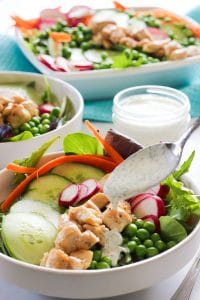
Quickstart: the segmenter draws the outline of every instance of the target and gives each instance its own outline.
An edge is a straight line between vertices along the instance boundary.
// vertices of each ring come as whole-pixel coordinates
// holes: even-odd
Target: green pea
[[[39,133],[39,131],[38,127],[33,127],[32,126],[31,131],[33,134],[34,135],[38,133]]]
[[[64,47],[63,46],[62,53],[63,57],[67,59],[70,58],[70,57],[72,53],[69,49],[70,48]]]
[[[128,224],[125,229],[124,232],[125,235],[129,237],[131,237],[135,236],[135,235],[137,231],[137,226],[135,224],[131,223],[132,224]]]
[[[54,107],[51,112],[51,116],[52,115],[56,117],[59,117],[60,112],[60,108],[58,107]]]
[[[143,245],[137,245],[135,251],[138,258],[144,258],[146,254],[147,250],[145,246]]]
[[[149,232],[145,229],[144,228],[140,228],[140,230],[139,228],[136,234],[139,239],[143,241],[149,238],[150,236]]]
[[[102,256],[102,251],[100,250],[95,250],[93,253],[93,260],[97,261],[98,262],[101,260]]]
[[[91,265],[90,263],[89,269],[96,269],[97,263],[95,260],[92,260]]]
[[[40,136],[40,133],[38,133],[34,134],[35,138],[37,136]]]
[[[138,228],[142,228],[144,224],[144,221],[142,219],[138,219],[134,221],[134,223]]]
[[[107,52],[102,52],[101,55],[102,60],[106,60],[108,57],[108,56]]]
[[[128,58],[132,57],[132,53],[131,49],[127,48],[123,51],[123,52],[127,58]]]
[[[42,122],[43,126],[45,124],[50,124],[52,122],[48,119],[43,119]]]
[[[137,245],[136,241],[129,241],[127,244],[127,246],[130,251],[130,253],[133,253],[135,250]]]
[[[97,262],[96,267],[96,269],[105,269],[110,268],[110,265],[106,262],[102,261],[104,262]]]
[[[15,135],[18,135],[20,133],[20,129],[18,128],[17,127],[14,131]]]
[[[131,238],[131,241],[135,241],[138,245],[142,243],[141,242],[140,240],[137,236],[133,236],[135,237]]]
[[[72,40],[69,44],[70,47],[72,48],[76,48],[77,46],[77,45],[76,41]]]
[[[25,123],[21,125],[20,128],[21,131],[30,131],[31,127],[29,123]]]
[[[50,114],[49,113],[45,113],[41,115],[41,118],[42,120],[46,118],[47,120],[50,116]]]
[[[33,121],[36,125],[40,124],[40,122],[41,118],[38,116],[36,116],[32,118],[31,121]]]
[[[149,247],[148,249],[147,247],[147,253],[146,251],[147,257],[152,257],[158,254],[159,252],[157,248],[153,247]]]
[[[27,122],[29,123],[30,127],[35,127],[35,122],[31,121]]]
[[[158,250],[159,251],[164,251],[166,248],[166,246],[165,242],[161,241],[163,240],[159,240],[155,242],[154,245]]]
[[[46,133],[49,129],[49,125],[48,124],[44,124],[43,126],[42,124],[42,127],[37,126],[39,127],[39,132],[42,134]]]
[[[106,262],[111,268],[112,264],[112,261],[109,257],[105,256],[104,255],[101,259],[101,262]]]
[[[143,243],[145,247],[149,248],[153,246],[153,244],[152,240],[148,239],[146,239]]]
[[[146,221],[144,224],[143,228],[147,230],[148,230],[149,233],[154,233],[156,228],[155,229],[155,224],[149,221]]]
[[[161,239],[159,234],[157,233],[153,233],[151,236],[151,240],[155,243],[157,241]]]
[[[123,244],[127,244],[129,240],[128,237],[123,237]]]
[[[174,241],[169,241],[168,243],[167,241],[166,247],[167,245],[167,249],[169,249],[175,246],[176,244],[176,242]]]
[[[81,44],[81,48],[85,51],[91,48],[92,48],[93,44],[90,42],[82,42]]]

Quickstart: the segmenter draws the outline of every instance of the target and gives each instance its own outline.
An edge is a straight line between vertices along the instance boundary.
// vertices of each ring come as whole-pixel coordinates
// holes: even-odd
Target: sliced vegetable
[[[62,32],[53,32],[55,31],[51,32],[50,31],[49,35],[55,42],[62,43],[69,43],[72,39],[70,34]]]
[[[66,59],[62,57],[56,57],[54,62],[56,66],[56,68],[60,71],[64,72],[68,72],[71,71],[69,64],[69,61]]]
[[[80,189],[79,185],[74,184],[70,184],[70,185],[63,189],[60,195],[59,200],[59,205],[63,207],[68,207],[75,203],[79,195],[79,191]]]
[[[72,27],[74,27],[78,25],[79,23],[83,23],[83,24],[87,25],[90,18],[93,14],[94,12],[90,7],[82,5],[77,5],[79,6],[75,6],[70,9],[66,16],[68,25]]]
[[[12,171],[16,173],[30,174],[37,170],[37,168],[31,167],[22,166],[14,163],[9,163],[6,167],[7,169]]]
[[[127,8],[119,2],[117,1],[113,1],[113,3],[116,9],[123,12],[127,10]]]
[[[82,184],[87,187],[87,193],[85,194],[85,198],[89,198],[100,190],[100,186],[96,180],[94,179],[89,179],[85,181]]]
[[[55,105],[54,105],[50,103],[46,103],[39,105],[39,109],[40,115],[46,113],[50,113],[51,112],[54,107],[55,109]]]
[[[88,188],[85,184],[81,183],[80,185],[79,183],[79,194],[74,204],[76,204],[81,201],[86,199],[88,194]]]
[[[15,26],[19,28],[32,29],[37,28],[37,26],[38,26],[40,22],[40,18],[31,19],[27,20],[21,18],[18,16],[14,15],[10,17],[15,21]]]
[[[41,63],[42,63],[49,68],[54,71],[58,70],[57,69],[54,59],[54,58],[49,55],[45,54],[41,54],[38,58]]]
[[[147,197],[145,197],[136,203],[136,204],[132,209],[132,213],[134,213],[138,218],[142,218],[148,215],[153,215],[157,217],[159,217],[165,214],[165,208],[164,203],[160,197],[154,195],[150,195]]]

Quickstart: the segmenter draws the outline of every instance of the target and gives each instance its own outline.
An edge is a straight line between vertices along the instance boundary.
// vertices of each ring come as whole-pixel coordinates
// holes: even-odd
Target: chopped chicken
[[[179,48],[181,49],[177,49],[173,51],[172,51],[168,57],[169,60],[177,60],[186,58],[188,56],[187,49],[185,48]]]
[[[67,253],[68,254],[69,254],[80,249],[89,249],[98,242],[99,242],[99,238],[91,232],[88,230],[82,233],[76,223],[71,222],[66,226],[65,226],[58,232],[55,243],[56,248],[61,249]]]
[[[83,229],[86,230],[88,230],[94,233],[99,239],[99,243],[102,245],[104,245],[105,241],[105,233],[109,230],[104,226],[106,225],[93,226],[88,224],[84,224],[86,225],[83,225]]]
[[[90,198],[90,202],[91,200],[99,209],[103,209],[109,202],[109,200],[105,194],[103,193],[98,193],[94,195]]]
[[[103,22],[92,23],[90,24],[90,28],[94,34],[96,34],[102,31],[106,26],[111,25],[115,25],[116,27],[116,23],[113,21],[101,21]]]
[[[149,31],[145,28],[143,29],[142,29],[136,32],[133,37],[135,37],[133,38],[140,41],[145,39],[152,40],[152,37]],[[129,30],[129,34],[130,36],[130,32]]]
[[[40,265],[43,266],[50,268],[63,269],[85,269],[86,262],[85,259],[74,256],[70,256],[60,249],[52,248],[49,253],[45,253],[45,254],[43,257]]]
[[[92,261],[93,256],[93,252],[89,250],[77,250],[79,251],[72,252],[70,255],[70,257],[74,257],[78,259],[83,263],[83,268],[81,269],[87,269],[90,265]]]
[[[170,40],[168,39],[163,39],[165,40],[160,40],[150,41],[146,40],[146,43],[144,43],[142,48],[144,52],[149,53],[154,53],[163,48]]]
[[[200,47],[198,46],[194,46],[192,45],[188,47],[187,50],[188,56],[193,56],[200,55]]]
[[[129,202],[121,201],[118,205],[117,209],[113,209],[111,205],[109,205],[105,211],[103,213],[103,223],[108,227],[111,229],[114,229],[118,231],[118,232],[122,232],[125,227],[130,223],[131,223],[132,219]]]
[[[97,225],[102,224],[102,218],[100,210],[99,212],[91,208],[88,208],[83,205],[80,206],[76,207],[70,207],[68,214],[70,219],[76,222],[81,225],[84,224],[88,224],[96,226]]]
[[[92,200],[88,200],[84,205],[84,207],[92,209],[96,211],[101,218],[101,212],[99,208]]]
[[[136,48],[138,43],[135,39],[128,37],[124,36],[126,37],[121,38],[119,42],[121,44],[128,47],[129,48]]]

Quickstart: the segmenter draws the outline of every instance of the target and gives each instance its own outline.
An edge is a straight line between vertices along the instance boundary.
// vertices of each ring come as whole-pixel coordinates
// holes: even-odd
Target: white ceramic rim
[[[139,86],[132,87],[125,89],[124,89],[119,92],[114,96],[113,103],[113,113],[120,116],[124,117],[125,115],[126,119],[134,120],[139,120],[143,122],[146,120],[148,122],[149,120],[154,121],[152,120],[159,121],[161,123],[165,121],[170,121],[181,117],[184,115],[189,113],[191,108],[190,100],[186,94],[174,88],[169,87],[160,85],[141,85]],[[167,114],[160,116],[163,117],[157,116],[151,116],[145,115],[145,116],[141,113],[137,113],[126,111],[128,110],[123,109],[123,107],[120,103],[121,100],[123,100],[123,96],[129,92],[134,94],[134,96],[139,95],[146,95],[150,94],[155,95],[153,94],[158,95],[170,98],[170,97],[174,98],[175,102],[177,98],[181,104],[181,105],[178,112],[168,112]],[[133,93],[143,89],[147,91],[146,92],[139,94],[140,93],[136,94]],[[127,98],[127,99],[132,96],[130,94]],[[124,97],[125,101],[126,97]]]
[[[45,272],[54,274],[67,275],[74,276],[78,275],[89,276],[92,274],[108,273],[117,272],[123,271],[128,269],[143,265],[148,264],[148,262],[152,262],[165,256],[172,252],[178,248],[182,248],[187,242],[188,244],[199,229],[200,231],[200,220],[199,220],[192,232],[183,240],[177,244],[173,247],[151,258],[150,258],[137,262],[127,265],[113,268],[109,269],[91,270],[63,270],[57,269],[47,268],[40,266],[33,265],[29,263],[24,262],[8,256],[2,253],[0,253],[0,257],[1,257],[9,262],[25,268],[32,269],[35,271]],[[185,176],[185,179],[193,184],[193,188],[196,192],[200,190],[193,183],[191,178]],[[62,152],[58,152],[56,153],[60,153]],[[49,154],[50,155],[53,153]]]
[[[1,71],[0,74],[0,78],[5,75],[9,76],[10,75],[14,75],[18,76],[20,75],[30,77],[34,79],[35,78],[40,78],[44,79],[45,75],[47,77],[47,81],[49,79],[63,86],[65,86],[75,94],[77,98],[78,106],[78,110],[76,111],[74,116],[66,123],[59,128],[53,130],[56,134],[59,129],[71,124],[74,120],[75,119],[81,116],[84,108],[84,101],[82,96],[78,90],[70,84],[58,78],[56,78],[52,76],[30,72],[12,71]],[[11,146],[17,144],[15,143],[21,142],[25,143],[29,141],[29,139],[27,140],[15,142],[6,142],[0,143],[0,147],[1,145],[2,144],[9,143]],[[40,136],[46,136],[51,135],[52,131],[50,131]],[[32,139],[38,139],[41,137],[39,136],[35,137],[30,138]],[[58,131],[58,135],[59,137],[59,133]],[[6,84],[6,79],[5,82]],[[1,81],[0,83],[1,85]]]

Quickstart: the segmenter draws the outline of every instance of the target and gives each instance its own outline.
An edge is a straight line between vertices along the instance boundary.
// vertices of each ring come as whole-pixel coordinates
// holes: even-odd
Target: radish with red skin
[[[145,221],[149,221],[153,223],[154,223],[154,224],[156,228],[156,232],[159,232],[160,230],[160,223],[159,218],[153,215],[147,215],[145,216],[141,219]]]
[[[165,208],[163,200],[159,197],[158,196],[149,194],[150,196],[143,199],[137,202],[137,204],[131,209],[132,213],[136,215],[137,218],[142,218],[148,215],[153,215],[159,217],[165,214]]]
[[[80,202],[81,201],[86,199],[88,194],[88,188],[85,184],[81,183],[80,185],[79,183],[79,194],[77,198],[78,199],[76,199],[74,204],[76,204]]]
[[[86,196],[85,194],[85,199],[88,198],[89,198],[100,190],[100,186],[96,180],[94,179],[89,179],[85,181],[82,184],[86,185],[88,189]]]
[[[75,6],[70,9],[66,15],[66,19],[67,19],[68,26],[73,27],[77,26],[80,23],[87,17],[92,16],[94,12],[90,7],[83,5],[78,5],[80,6]]]
[[[134,208],[139,201],[140,203],[140,201],[150,197],[155,194],[149,192],[147,193],[141,193],[135,196],[128,201],[130,203],[131,209],[135,209]]]
[[[81,61],[70,61],[69,66],[73,69],[80,71],[84,71],[91,70],[93,69],[93,65],[92,62],[86,61],[88,60],[85,60]]]
[[[158,191],[157,195],[163,199],[165,199],[168,194],[170,190],[170,187],[167,185],[160,185],[159,191]]]
[[[69,61],[67,60],[63,57],[59,57],[55,58],[55,63],[57,70],[61,71],[62,72],[67,72],[71,71],[69,65]]]
[[[49,55],[45,54],[43,54],[38,57],[39,61],[47,67],[54,71],[57,71],[57,69],[54,58]]]
[[[52,108],[56,108],[54,107],[56,106],[50,103],[46,103],[39,105],[39,111],[40,115],[44,114],[45,113],[52,113],[50,112],[54,109]]]
[[[59,201],[59,205],[63,207],[68,207],[75,203],[77,198],[78,198],[80,189],[79,185],[74,184],[70,184],[70,185],[63,189],[63,190],[60,194]]]
[[[160,40],[169,39],[169,37],[166,32],[158,28],[152,27],[148,27],[146,28],[147,30],[150,34],[153,40]]]

